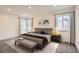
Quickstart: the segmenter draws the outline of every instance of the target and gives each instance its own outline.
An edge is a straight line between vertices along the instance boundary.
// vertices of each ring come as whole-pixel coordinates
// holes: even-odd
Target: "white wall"
[[[76,36],[75,39],[76,37],[75,43],[76,41],[76,46],[79,52],[79,6],[76,6],[75,13],[75,32]]]
[[[55,18],[53,14],[54,13],[48,13],[46,14],[42,14],[44,15],[37,16],[33,18],[33,28],[41,27],[42,29],[42,27],[45,28],[43,27],[48,28],[53,28],[55,26],[54,22],[55,24],[55,19],[53,18]],[[44,20],[41,18],[46,17],[49,19],[49,25],[44,26],[46,25],[41,25],[37,24],[40,22],[38,21]]]
[[[3,13],[0,12],[0,40],[6,39],[10,38],[15,37],[18,35],[19,31],[18,32],[19,28],[19,20],[17,16],[11,14]]]
[[[63,42],[71,43],[70,42],[70,32],[59,32],[61,33],[62,41]]]

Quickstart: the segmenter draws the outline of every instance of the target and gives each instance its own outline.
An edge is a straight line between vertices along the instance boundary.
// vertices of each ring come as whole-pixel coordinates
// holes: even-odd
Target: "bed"
[[[21,36],[26,38],[32,40],[36,41],[38,44],[38,46],[36,46],[40,49],[44,48],[51,40],[51,36],[53,36],[48,33],[53,30],[51,29],[53,28],[35,28],[35,31],[33,32],[22,34],[21,35]],[[35,40],[35,39],[32,38],[39,38]]]

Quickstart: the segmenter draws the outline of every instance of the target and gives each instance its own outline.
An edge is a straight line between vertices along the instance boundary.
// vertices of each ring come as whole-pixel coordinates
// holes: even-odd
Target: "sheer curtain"
[[[31,32],[32,28],[32,19],[26,18],[20,18],[20,34],[25,34],[23,33]]]

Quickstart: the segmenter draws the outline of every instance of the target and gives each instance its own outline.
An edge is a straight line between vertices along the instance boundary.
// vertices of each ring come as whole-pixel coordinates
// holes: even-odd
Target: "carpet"
[[[5,43],[12,47],[14,49],[19,53],[30,53],[32,51],[26,47],[22,45],[17,44],[19,45],[15,45],[15,40],[8,40],[10,41],[5,41]],[[42,49],[43,50],[37,49],[33,52],[35,53],[55,53],[56,50],[59,44],[54,42],[50,42],[47,46]]]
[[[10,47],[8,44],[4,43],[0,43],[0,53],[17,53],[17,51]]]
[[[75,46],[68,44],[63,43],[59,44],[59,46],[57,48],[56,53],[77,53],[78,52],[76,48],[75,47]]]
[[[62,43],[50,42],[44,49],[40,50],[35,50],[34,53],[74,53],[78,52],[75,47],[75,46],[65,43]],[[3,42],[5,43],[3,44],[0,43],[0,52],[4,53],[2,52],[7,53],[16,53],[17,50],[17,53],[30,53],[30,49],[27,48],[27,47],[20,45],[15,45],[15,37],[13,40],[8,40]],[[2,41],[1,40],[1,42],[2,42]]]

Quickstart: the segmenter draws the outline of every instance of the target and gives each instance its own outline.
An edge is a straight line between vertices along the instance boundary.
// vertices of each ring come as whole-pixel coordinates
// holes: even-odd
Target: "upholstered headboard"
[[[35,31],[38,32],[42,31],[49,32],[53,30],[52,28],[35,28]]]

